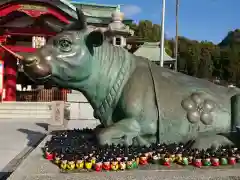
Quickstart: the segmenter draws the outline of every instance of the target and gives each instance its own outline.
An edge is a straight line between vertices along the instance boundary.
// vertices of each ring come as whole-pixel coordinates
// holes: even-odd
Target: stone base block
[[[66,126],[62,125],[48,125],[48,132],[57,131],[62,130],[66,130]]]
[[[99,125],[100,124],[99,120],[69,120],[67,125],[67,129],[81,129],[86,128],[93,129]]]
[[[83,119],[87,119],[91,120],[96,118],[93,117],[93,109],[90,104],[91,103],[86,103],[72,102],[68,102],[69,115],[69,119],[72,120]]]

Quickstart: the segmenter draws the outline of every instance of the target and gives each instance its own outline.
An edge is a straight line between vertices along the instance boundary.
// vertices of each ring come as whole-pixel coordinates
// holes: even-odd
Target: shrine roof
[[[48,3],[49,5],[54,6],[58,8],[75,19],[77,18],[76,9],[77,8],[81,9],[85,15],[88,22],[88,23],[99,24],[109,24],[112,20],[112,13],[117,10],[117,8],[121,5],[114,5],[100,4],[92,3],[80,2],[64,0],[27,0],[29,1],[21,0],[0,0],[0,8],[8,4],[15,3],[26,3],[26,2],[30,4],[33,3],[40,3],[44,4]],[[133,20],[127,19],[126,19],[122,21],[125,24],[131,24]]]
[[[90,3],[84,2],[70,1],[72,4],[77,5],[84,5],[96,7],[100,7],[111,8],[117,8],[118,6],[119,5],[114,5],[104,4]]]
[[[85,15],[87,20],[89,23],[104,24],[108,24],[112,22],[112,13],[116,11],[120,6],[119,4],[113,5],[106,4],[88,3],[84,2],[68,1],[70,2],[75,6],[80,9],[82,10]],[[132,24],[132,21],[134,20],[129,19],[125,19],[124,18],[123,23],[127,25]]]
[[[99,17],[108,18],[112,18],[112,13],[115,12],[118,7],[118,5],[101,5],[93,3],[89,3],[75,2],[71,2],[72,4],[83,11],[86,16]]]
[[[54,6],[58,8],[62,11],[75,19],[77,19],[76,8],[75,6],[68,1],[64,0],[33,0],[27,0],[29,1],[23,0],[0,0],[0,8],[5,6],[5,5],[18,3],[20,4],[25,3],[23,4],[29,3],[27,4],[37,3],[48,4],[52,6]]]
[[[147,58],[152,61],[159,61],[160,57],[160,48],[159,44],[161,43],[158,42],[146,42],[138,48],[134,53],[136,56],[141,56]],[[168,61],[173,61],[175,60],[171,57],[164,51],[164,58],[163,58],[165,62]]]

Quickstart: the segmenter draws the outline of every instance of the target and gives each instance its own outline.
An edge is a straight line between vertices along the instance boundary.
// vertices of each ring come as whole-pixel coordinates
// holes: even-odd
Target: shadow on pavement
[[[10,176],[12,172],[0,172],[0,180],[5,180]]]
[[[21,132],[27,135],[27,141],[28,139],[27,147],[21,152],[4,167],[0,173],[0,180],[6,180],[17,168],[25,158],[26,157],[31,153],[33,149],[35,149],[42,140],[46,137],[46,132],[45,134],[44,131],[47,132],[46,130],[48,126],[48,124],[44,123],[36,123],[36,125],[42,127],[44,130],[41,132],[31,130],[22,128],[17,129],[17,131]]]
[[[18,131],[23,133],[27,135],[28,143],[27,145],[30,147],[36,147],[36,144],[38,144],[39,140],[46,136],[46,133],[42,132],[35,131],[27,129],[21,128],[19,128]],[[47,132],[48,127],[48,123],[36,123],[36,125],[42,128]]]
[[[28,143],[27,145],[31,147],[36,147],[36,145],[39,141],[41,139],[44,137],[45,137],[46,134],[41,132],[34,131],[26,129],[21,128],[19,129],[18,130],[18,131],[26,134],[27,135]]]

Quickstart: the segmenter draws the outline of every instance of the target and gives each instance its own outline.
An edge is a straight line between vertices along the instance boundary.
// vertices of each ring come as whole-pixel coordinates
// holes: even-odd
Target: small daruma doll
[[[211,158],[211,162],[212,166],[216,166],[214,167],[220,166],[220,163],[219,156],[214,153]]]
[[[209,154],[205,154],[204,156],[203,154],[203,160],[202,161],[204,166],[211,166],[212,162],[211,164],[211,158]]]
[[[220,159],[220,164],[223,165],[227,165],[228,163],[227,155],[226,154],[222,154],[221,158]]]
[[[198,155],[197,155],[194,160],[194,166],[199,168],[202,167],[202,160],[200,156]]]
[[[73,160],[71,160],[67,162],[67,169],[71,170],[75,169],[75,161]]]
[[[61,161],[60,168],[64,170],[68,169],[67,168],[67,160],[66,159],[62,159]]]
[[[100,172],[98,171],[102,171],[102,164],[103,164],[101,159],[96,159],[96,161],[94,165],[94,167],[95,171]]]
[[[134,161],[132,157],[129,157],[127,161],[127,165],[126,163],[127,169],[129,169],[129,170],[134,168],[134,166],[133,161]]]
[[[240,152],[239,148],[236,152],[236,162],[239,163],[240,163]]]
[[[109,171],[111,168],[110,159],[108,158],[104,158],[102,167],[105,171]]]
[[[147,158],[145,154],[143,154],[140,156],[139,163],[142,165],[147,165],[148,163],[148,162]]]
[[[83,158],[81,158],[79,157],[76,161],[76,168],[79,169],[83,169],[84,167],[84,163]]]
[[[69,155],[67,158],[67,169],[70,170],[76,169],[75,168],[75,160],[73,155]]]
[[[188,154],[188,152],[183,152],[182,158],[180,159],[182,159],[181,162],[178,163],[185,166],[189,165]]]
[[[91,157],[90,157],[86,159],[85,162],[85,167],[87,170],[91,170],[92,168],[92,164],[93,166],[92,161]]]
[[[111,170],[116,171],[118,170],[119,166],[117,159],[113,159],[111,163]]]
[[[164,166],[168,166],[169,167],[171,163],[171,156],[168,154],[166,154],[163,160],[163,164]]]
[[[151,163],[155,164],[159,164],[160,157],[159,157],[157,153],[153,153],[152,156],[152,158]]]
[[[60,164],[61,160],[61,156],[60,155],[56,155],[54,161],[55,164],[58,165]]]
[[[120,160],[122,161],[119,162],[119,169],[121,170],[125,170],[126,168],[126,163],[124,158]]]
[[[231,153],[230,152],[228,159],[228,164],[231,165],[235,165],[236,163],[236,158],[235,154]]]
[[[135,156],[135,160],[138,167],[140,163],[140,158],[138,154],[136,154]]]
[[[193,164],[194,157],[192,152],[190,152],[188,156],[188,162],[189,164]]]
[[[178,150],[176,154],[175,161],[176,162],[179,164],[181,164],[182,160],[183,154],[182,150]]]
[[[54,155],[53,152],[50,151],[49,148],[46,147],[45,150],[45,157],[46,159],[51,161],[52,160],[54,159]]]

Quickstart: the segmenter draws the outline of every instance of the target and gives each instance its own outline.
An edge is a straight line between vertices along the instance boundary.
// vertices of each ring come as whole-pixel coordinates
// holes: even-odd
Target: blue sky
[[[179,34],[186,37],[197,40],[207,40],[212,41],[216,43],[220,42],[227,34],[231,30],[240,29],[240,0],[180,0],[179,25]],[[84,2],[92,2],[102,4],[123,4],[122,9],[125,13],[127,17],[136,20],[147,19],[151,20],[155,23],[160,23],[161,15],[161,0],[97,0],[84,0]],[[175,35],[175,0],[166,0],[166,19],[165,30],[169,38]]]

